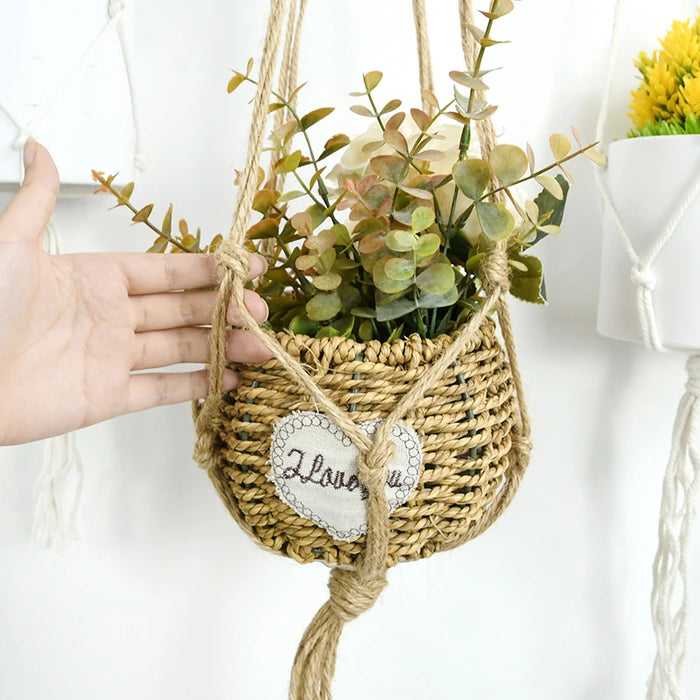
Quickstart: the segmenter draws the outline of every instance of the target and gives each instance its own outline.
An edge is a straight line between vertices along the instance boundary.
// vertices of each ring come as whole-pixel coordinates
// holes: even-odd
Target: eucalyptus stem
[[[134,207],[128,199],[122,196],[120,191],[115,189],[108,180],[98,173],[93,173],[96,180],[114,196],[116,197],[119,203],[117,206],[126,206],[135,216],[140,210]],[[203,252],[198,245],[195,251],[185,246],[170,235],[165,233],[150,221],[150,217],[146,217],[140,221],[161,237],[165,239],[171,244],[184,252],[191,253],[201,253]]]

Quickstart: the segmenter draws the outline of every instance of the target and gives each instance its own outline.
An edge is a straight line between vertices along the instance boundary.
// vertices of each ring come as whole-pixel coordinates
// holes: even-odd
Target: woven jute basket
[[[339,640],[345,624],[371,608],[387,584],[387,570],[399,562],[419,559],[460,544],[479,534],[497,519],[514,496],[530,457],[529,426],[506,298],[509,288],[508,261],[504,243],[496,244],[484,260],[480,274],[484,295],[481,305],[452,335],[425,340],[416,335],[390,342],[361,343],[339,337],[319,339],[285,333],[272,334],[259,327],[244,305],[244,286],[248,271],[246,235],[255,194],[277,50],[286,16],[288,28],[281,70],[282,94],[294,90],[298,38],[306,0],[279,0],[272,0],[253,112],[248,157],[241,181],[231,233],[215,252],[222,276],[212,327],[210,387],[206,400],[194,406],[198,438],[194,454],[236,521],[263,547],[302,562],[320,560],[332,566],[328,598],[309,625],[299,645],[291,675],[290,700],[329,700]],[[294,415],[324,423],[356,450],[354,479],[364,488],[366,515],[365,535],[341,539],[287,505],[268,476],[275,430]],[[241,383],[234,393],[223,394],[223,375],[226,365],[227,311],[230,300],[237,305],[244,323],[275,358],[260,366],[235,366]],[[396,445],[391,440],[400,426],[415,437],[417,487],[391,507],[386,490]],[[423,0],[414,0],[421,87],[431,88],[432,83]],[[473,13],[470,0],[459,0],[460,25],[466,62],[472,65],[479,48],[469,29]],[[496,143],[491,121],[479,120],[476,129],[485,158]],[[495,317],[499,323],[503,345],[497,340]]]
[[[501,495],[509,474],[515,406],[512,376],[502,348],[495,335],[495,323],[488,317],[444,376],[407,414],[403,420],[417,432],[423,447],[423,468],[418,486],[406,503],[391,514],[387,566],[406,560],[415,560],[459,545],[482,532],[484,516]],[[275,359],[263,365],[238,367],[241,383],[237,390],[221,398],[214,424],[218,445],[215,462],[208,472],[222,500],[241,527],[263,547],[287,555],[302,563],[320,559],[330,564],[354,565],[365,546],[364,536],[352,542],[335,541],[327,531],[298,514],[278,497],[273,483],[267,477],[273,425],[294,410],[316,410],[306,392],[294,383]],[[316,339],[279,333],[276,337],[284,349],[308,368],[311,378],[339,406],[345,406],[355,423],[386,418],[396,402],[454,339],[445,335],[428,341],[416,335],[389,343],[374,341],[364,344],[343,338]]]

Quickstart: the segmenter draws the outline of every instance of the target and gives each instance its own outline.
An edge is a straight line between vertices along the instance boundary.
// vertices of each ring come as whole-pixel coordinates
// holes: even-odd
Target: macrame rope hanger
[[[498,244],[486,260],[481,273],[487,295],[483,306],[462,328],[447,351],[430,366],[398,403],[371,438],[313,382],[302,364],[283,349],[276,339],[261,329],[246,308],[243,295],[249,256],[244,245],[257,186],[257,175],[263,144],[277,51],[286,14],[288,31],[282,61],[280,84],[290,90],[294,88],[299,37],[305,4],[303,0],[295,21],[296,2],[292,0],[287,14],[285,0],[272,0],[253,109],[246,166],[242,174],[230,235],[215,252],[222,279],[212,324],[209,396],[204,402],[193,404],[198,437],[195,447],[195,458],[202,468],[216,474],[214,458],[217,436],[212,428],[222,387],[223,372],[226,366],[226,309],[231,298],[239,309],[244,323],[310,398],[351,440],[359,450],[359,477],[368,489],[368,526],[362,559],[354,570],[334,568],[329,583],[330,597],[310,623],[300,642],[293,667],[290,689],[290,700],[330,700],[338,643],[345,623],[372,607],[386,584],[387,558],[390,527],[384,486],[394,447],[390,437],[392,428],[445,373],[492,310],[497,310],[520,407],[513,433],[513,453],[510,476],[495,502],[479,523],[476,534],[484,530],[499,516],[514,494],[529,459],[530,431],[505,296],[509,289],[507,259],[504,244]],[[424,0],[414,0],[421,85],[429,87],[432,83],[427,39]],[[460,13],[463,45],[467,64],[472,65],[477,46],[466,26],[473,16],[471,0],[460,0]],[[489,120],[477,122],[482,151],[487,155],[494,143],[494,130]]]
[[[33,540],[38,546],[60,548],[70,539],[77,536],[76,519],[82,491],[83,469],[73,433],[48,439],[45,443],[44,464],[35,486],[35,504]],[[1,95],[0,109],[18,130],[13,144],[18,153],[18,182],[24,179],[22,152],[27,139],[36,138],[39,126],[46,122],[77,80],[89,67],[96,51],[114,29],[117,35],[123,59],[130,97],[134,139],[134,169],[140,173],[146,166],[146,158],[142,146],[142,131],[136,94],[132,53],[125,20],[126,0],[108,0],[106,9],[107,21],[75,64],[56,85],[29,121],[25,122]],[[60,230],[53,215],[47,225],[44,240],[46,252],[59,255],[62,251]]]
[[[682,682],[682,670],[687,648],[689,605],[689,562],[691,537],[696,516],[696,504],[700,479],[700,457],[697,446],[700,435],[700,354],[691,354],[686,363],[687,379],[686,390],[679,404],[673,428],[671,450],[664,477],[658,529],[658,545],[653,567],[653,588],[651,598],[652,621],[657,645],[653,667],[647,689],[647,700],[686,700]],[[595,168],[595,179],[602,204],[612,215],[631,264],[630,278],[637,290],[637,307],[643,342],[647,348],[656,351],[666,351],[660,336],[653,296],[657,281],[653,269],[653,264],[700,193],[700,174],[693,182],[661,234],[644,256],[637,252],[609,194],[602,168]],[[597,140],[603,144],[620,45],[626,0],[617,0],[614,18],[607,80],[597,126]]]

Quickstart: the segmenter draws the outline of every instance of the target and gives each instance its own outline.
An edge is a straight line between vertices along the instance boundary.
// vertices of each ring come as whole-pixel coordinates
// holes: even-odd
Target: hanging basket
[[[519,481],[525,464],[512,456],[516,404],[510,368],[495,335],[495,323],[487,317],[444,377],[407,414],[403,422],[416,431],[424,452],[417,487],[391,515],[387,567],[402,561],[419,559],[459,545],[479,534],[504,506]],[[293,507],[283,501],[270,477],[272,436],[275,424],[296,411],[316,411],[306,392],[293,383],[276,359],[259,367],[245,366],[237,368],[242,382],[235,392],[224,396],[219,403],[215,427],[218,445],[215,461],[208,473],[232,516],[261,546],[304,563],[319,559],[329,564],[354,565],[365,547],[364,534],[349,541],[335,540],[324,527],[303,516],[303,504]],[[284,349],[308,368],[313,381],[339,406],[344,406],[356,424],[385,419],[400,398],[453,340],[449,335],[426,341],[417,335],[389,343],[375,341],[365,344],[339,337],[320,339],[278,333],[277,338]],[[344,488],[350,476],[332,468],[326,482],[313,485],[318,496]],[[297,455],[285,455],[287,467],[297,465]],[[306,476],[315,454],[308,454]],[[323,476],[319,468],[316,480],[320,482]]]
[[[606,207],[604,219],[598,321],[598,330],[601,334],[620,340],[642,342],[644,335],[639,309],[639,287],[645,285],[652,301],[661,345],[668,349],[698,352],[700,348],[700,325],[690,322],[700,307],[700,276],[697,269],[700,256],[700,199],[695,198],[689,205],[673,234],[648,264],[648,270],[641,270],[632,262],[611,206]],[[657,245],[664,230],[676,215],[700,169],[700,135],[635,137],[614,142],[608,147],[607,185],[610,199],[633,246],[642,261],[646,261]]]
[[[415,560],[458,545],[481,533],[499,516],[514,495],[529,459],[529,429],[506,297],[510,286],[508,258],[505,241],[494,244],[482,258],[480,276],[483,293],[477,308],[454,333],[429,340],[415,335],[384,343],[377,340],[362,343],[340,337],[318,339],[260,329],[244,304],[244,290],[248,261],[246,238],[255,193],[277,48],[285,13],[285,0],[272,0],[254,107],[249,148],[231,233],[215,252],[223,276],[212,323],[210,390],[205,402],[194,405],[198,439],[194,454],[236,521],[263,547],[302,562],[319,560],[333,566],[329,583],[330,596],[309,625],[300,643],[291,676],[290,700],[328,700],[343,625],[371,608],[385,586],[387,569],[400,561]],[[222,393],[222,378],[226,363],[226,310],[233,299],[244,322],[275,359],[257,367],[235,367],[241,382],[234,393]],[[306,2],[302,0],[295,20],[296,2],[291,1],[281,80],[293,91],[299,29]],[[413,0],[422,88],[431,84],[424,2]],[[471,4],[460,2],[460,20],[466,63],[474,62],[480,47],[470,32]],[[485,117],[475,127],[486,158],[495,146],[494,126]],[[495,317],[499,321],[504,347],[497,341]]]

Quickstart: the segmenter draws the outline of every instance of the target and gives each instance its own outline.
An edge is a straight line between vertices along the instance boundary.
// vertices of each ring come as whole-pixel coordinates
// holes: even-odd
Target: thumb
[[[43,233],[53,212],[59,189],[59,179],[57,170],[53,160],[45,147],[33,140],[27,140],[23,153],[25,168],[25,178],[19,190],[0,217],[0,242],[38,239]]]

